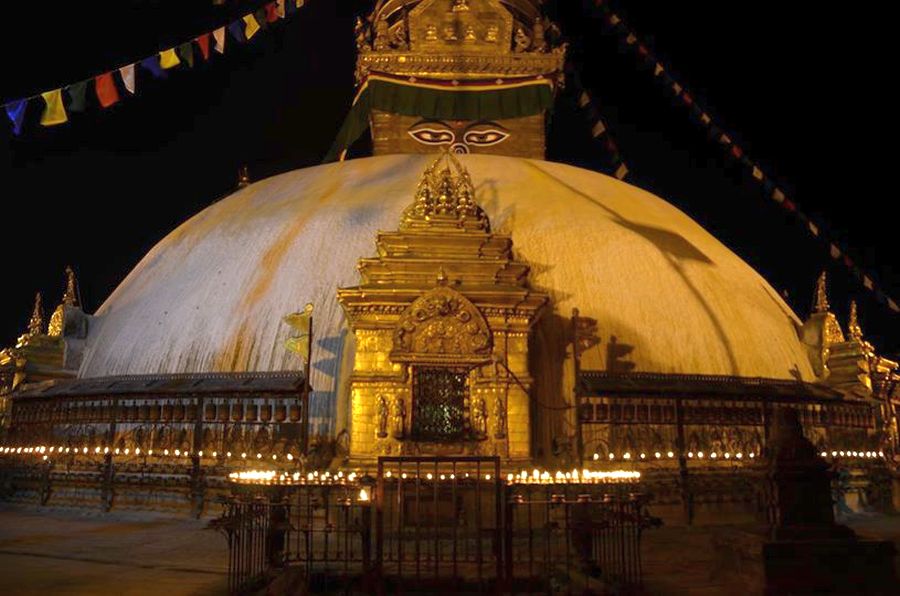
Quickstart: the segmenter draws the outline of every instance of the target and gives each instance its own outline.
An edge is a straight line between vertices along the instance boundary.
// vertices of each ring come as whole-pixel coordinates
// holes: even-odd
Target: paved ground
[[[42,510],[0,505],[0,594],[7,595],[91,595],[114,594],[129,595],[162,594],[166,596],[223,594],[226,590],[226,542],[222,535],[204,528],[204,522],[158,517],[148,514],[102,513]]]
[[[166,596],[224,594],[226,586],[226,547],[224,537],[205,528],[204,522],[141,514],[51,510],[0,505],[0,595],[61,594],[97,595],[112,594],[132,595],[159,594]],[[644,564],[647,592],[651,594],[685,594],[700,595],[729,594],[728,580],[715,573],[712,527],[666,527],[645,533]],[[847,521],[861,536],[892,540],[900,547],[900,516],[857,516]]]

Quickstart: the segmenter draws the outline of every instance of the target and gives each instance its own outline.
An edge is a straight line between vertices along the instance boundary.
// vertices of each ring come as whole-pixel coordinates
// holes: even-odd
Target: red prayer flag
[[[693,99],[691,95],[686,92],[682,94],[682,100],[685,105],[690,106],[693,104]]]
[[[740,159],[743,154],[743,152],[741,148],[736,145],[732,145],[732,153],[735,158]]]
[[[278,20],[277,7],[276,3],[274,2],[265,5],[266,19],[268,23],[272,23]]]
[[[197,45],[204,60],[208,60],[209,56],[210,46],[210,34],[206,33],[196,38]]]
[[[788,199],[784,199],[783,205],[787,210],[792,212],[796,210],[796,206],[793,202]]]
[[[103,108],[107,108],[118,102],[120,98],[111,71],[95,77],[95,89],[100,104]]]

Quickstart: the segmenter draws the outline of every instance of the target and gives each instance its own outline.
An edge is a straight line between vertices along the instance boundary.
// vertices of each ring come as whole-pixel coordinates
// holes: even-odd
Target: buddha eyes
[[[504,141],[511,135],[507,132],[499,129],[477,129],[465,132],[464,139],[467,144],[474,146],[482,146],[482,147],[495,145]]]
[[[454,129],[451,125],[438,121],[429,121],[419,123],[408,130],[408,134],[419,143],[430,145],[450,145],[464,149],[471,147],[487,147],[498,144],[506,140],[512,135],[500,125],[490,122],[480,122],[471,124],[460,132],[459,128]]]
[[[422,143],[430,145],[440,145],[453,143],[455,136],[452,131],[429,128],[417,128],[408,132],[413,138]]]

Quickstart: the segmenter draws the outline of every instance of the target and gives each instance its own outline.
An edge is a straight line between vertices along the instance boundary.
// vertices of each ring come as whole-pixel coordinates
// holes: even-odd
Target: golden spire
[[[76,288],[76,281],[75,274],[71,266],[67,266],[65,270],[66,278],[66,286],[62,300],[62,305],[73,307],[78,306],[78,300]]]
[[[814,312],[817,313],[821,313],[828,312],[830,307],[827,295],[827,279],[826,272],[823,270],[818,279],[816,288]]]
[[[858,341],[862,341],[863,337],[863,333],[858,321],[857,304],[854,299],[850,304],[850,312],[848,326],[848,332],[852,340]]]
[[[485,212],[475,203],[475,190],[469,174],[452,153],[444,150],[425,171],[417,188],[415,200],[403,213],[400,229],[440,227],[473,230],[490,231],[490,224]]]
[[[245,188],[251,184],[248,167],[246,165],[242,165],[239,169],[238,178],[238,189],[242,189]]]
[[[42,296],[40,292],[38,292],[35,297],[34,308],[28,326],[28,336],[34,337],[43,334],[44,316],[42,302]]]

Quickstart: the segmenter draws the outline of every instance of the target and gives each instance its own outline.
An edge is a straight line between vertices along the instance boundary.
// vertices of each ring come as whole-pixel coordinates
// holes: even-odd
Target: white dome
[[[430,156],[397,155],[354,160],[286,173],[249,186],[191,218],[154,247],[96,313],[80,375],[86,377],[130,374],[229,371],[275,371],[301,368],[299,359],[283,347],[289,330],[282,317],[313,302],[316,340],[312,360],[313,416],[332,417],[347,374],[345,343],[347,327],[335,296],[338,287],[358,285],[357,259],[374,254],[376,232],[396,229],[403,209],[409,204]],[[550,294],[553,312],[546,312],[538,327],[533,372],[542,402],[557,403],[561,389],[569,385],[571,358],[564,359],[566,323],[574,308],[597,321],[601,342],[584,364],[590,368],[627,368],[635,371],[815,380],[806,352],[797,335],[798,318],[759,274],[678,209],[651,194],[601,174],[556,163],[497,156],[471,155],[463,157],[494,230],[512,234],[516,256],[532,264],[531,285]]]

